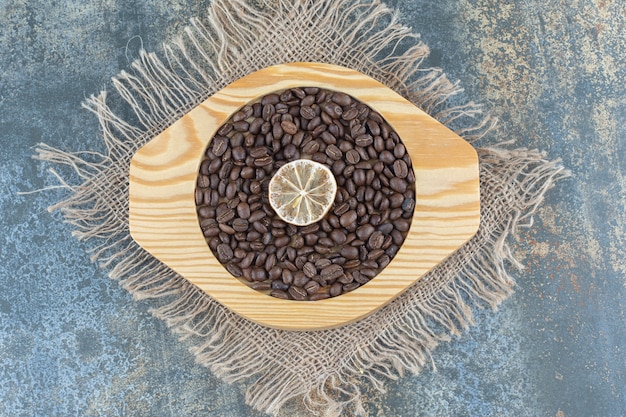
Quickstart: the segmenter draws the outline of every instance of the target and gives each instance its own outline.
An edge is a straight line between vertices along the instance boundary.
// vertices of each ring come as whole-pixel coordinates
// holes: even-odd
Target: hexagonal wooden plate
[[[267,326],[292,330],[311,330],[332,328],[353,322],[379,309],[392,300],[456,250],[476,233],[479,223],[479,178],[477,153],[468,143],[402,97],[368,76],[347,68],[319,63],[292,63],[267,68],[243,77],[210,97],[140,149],[132,159],[130,169],[130,231],[133,238],[146,250],[228,308],[249,319]],[[308,302],[276,299],[252,289],[229,274],[215,258],[204,239],[197,217],[194,196],[196,180],[203,152],[219,127],[240,108],[251,101],[272,92],[299,86],[314,86],[347,93],[380,112],[402,139],[411,157],[416,178],[416,206],[407,238],[394,259],[382,272],[367,284],[349,293],[330,299]]]

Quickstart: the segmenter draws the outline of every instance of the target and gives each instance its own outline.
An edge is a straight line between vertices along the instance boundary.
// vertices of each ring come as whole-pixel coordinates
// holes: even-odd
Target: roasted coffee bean
[[[358,109],[354,108],[351,108],[346,111],[342,113],[341,118],[346,121],[350,121],[355,119],[357,118],[359,113]]]
[[[244,202],[240,202],[237,206],[237,215],[242,219],[248,219],[251,215],[250,211],[250,207],[248,203]]]
[[[319,149],[319,144],[318,142],[313,140],[309,142],[303,147],[302,151],[303,153],[311,155],[316,153]]]
[[[331,285],[330,290],[329,292],[331,297],[334,297],[339,295],[340,294],[341,294],[343,287],[341,283],[337,282],[335,282],[335,283]]]
[[[355,165],[359,163],[361,158],[359,152],[353,149],[347,151],[345,157],[345,159],[348,164]]]
[[[233,252],[229,245],[222,243],[217,246],[217,251],[216,249],[218,259],[221,263],[225,264],[233,258]]]
[[[310,295],[309,298],[312,301],[317,301],[330,298],[331,297],[330,294],[326,293],[319,292],[319,289],[318,292],[315,293]]]
[[[328,157],[335,161],[339,160],[343,157],[343,153],[342,152],[338,147],[333,144],[332,144],[328,146],[327,145],[325,152]]]
[[[226,264],[226,268],[229,273],[235,277],[241,277],[243,274],[242,270],[238,265],[231,262],[231,263]]]
[[[392,232],[393,228],[393,225],[390,223],[383,223],[377,227],[377,230],[384,235],[386,235]]]
[[[226,224],[219,224],[218,226],[220,230],[221,231],[229,235],[233,235],[236,233],[234,229],[230,226]]]
[[[357,282],[350,282],[352,283],[344,284],[342,289],[343,293],[351,292],[352,291],[361,286],[361,284]]]
[[[369,282],[369,278],[364,275],[363,275],[358,271],[357,271],[352,272],[352,273],[354,281],[362,285],[367,284],[365,283]]]
[[[380,269],[384,269],[387,265],[388,266],[391,260],[391,258],[385,253],[377,259],[378,266]]]
[[[345,270],[346,269],[350,269],[355,268],[359,266],[361,262],[360,261],[357,257],[356,259],[351,259],[346,261],[343,266]],[[357,254],[358,256],[358,252],[357,250]]]
[[[313,234],[309,234],[304,236],[299,235],[295,235],[291,237],[291,240],[289,246],[292,248],[297,250],[302,248],[305,244],[310,245],[315,244],[317,240],[317,236]],[[315,241],[311,242],[307,240],[307,236],[315,236]]]
[[[271,288],[271,282],[269,281],[264,281],[260,282],[253,282],[251,285],[252,288],[258,291],[263,291],[270,290]]]
[[[361,134],[355,138],[355,144],[360,147],[365,147],[369,146],[373,143],[373,139],[371,135],[367,134]]]
[[[350,260],[353,259],[357,259],[359,256],[359,251],[357,247],[353,246],[344,246],[341,250],[340,252],[341,256],[345,257],[345,258]]]
[[[277,248],[281,248],[288,245],[291,240],[292,239],[288,236],[283,236],[276,238],[276,239],[274,243]]]
[[[255,281],[265,281],[267,278],[267,272],[265,269],[259,268],[253,268],[251,272],[251,278]]]
[[[266,217],[266,213],[264,211],[256,209],[249,217],[248,220],[250,223],[254,223],[257,222],[263,218]]]
[[[371,235],[368,240],[368,247],[371,249],[377,249],[381,248],[384,241],[384,237],[383,235],[380,231],[376,231],[371,234]]]
[[[379,155],[379,160],[381,161],[385,164],[390,165],[394,163],[395,159],[394,155],[389,151],[387,150],[383,150]]]
[[[283,269],[281,273],[281,277],[282,281],[286,286],[291,286],[294,281],[294,272],[289,269]]]
[[[218,223],[226,223],[232,220],[235,216],[235,211],[231,209],[227,209],[222,213],[218,215],[216,219],[217,219]]]
[[[334,92],[331,97],[330,99],[335,103],[343,107],[348,106],[352,103],[352,98],[348,95],[344,93],[336,92]]]
[[[411,212],[414,210],[415,206],[415,200],[411,198],[407,198],[403,201],[402,208],[405,212]]]
[[[393,152],[395,157],[399,159],[404,157],[406,152],[406,148],[405,147],[402,143],[398,143],[394,148]]]
[[[324,268],[320,271],[320,275],[324,280],[328,281],[332,281],[338,278],[344,274],[344,270],[342,269],[344,268],[339,265],[333,264]]]
[[[363,275],[369,278],[369,279],[373,278],[377,275],[377,271],[373,269],[363,269],[359,272]]]
[[[333,212],[336,216],[340,216],[346,213],[350,209],[350,205],[346,202],[340,204],[334,208]]]
[[[307,277],[311,278],[317,274],[317,270],[314,264],[310,262],[306,262],[302,268],[302,270]]]
[[[301,106],[299,112],[302,117],[307,120],[311,120],[315,118],[317,115],[316,111],[311,107],[309,106]]]
[[[331,265],[333,262],[330,261],[332,260],[325,258],[321,258],[315,262],[315,267],[319,270]]]
[[[212,150],[215,155],[215,156],[219,157],[223,155],[226,151],[229,145],[229,140],[227,137],[223,136],[216,136],[212,141],[213,147],[212,145]]]
[[[291,286],[288,291],[288,292],[294,300],[301,301],[306,299],[308,295],[308,292],[303,288],[295,286]]]
[[[343,231],[336,229],[331,232],[330,236],[333,241],[338,244],[341,245],[345,243],[347,238],[346,234]]]
[[[393,224],[394,227],[401,232],[406,232],[409,230],[410,226],[410,221],[406,219],[401,218],[394,221]]]
[[[319,283],[313,280],[309,280],[304,286],[304,288],[308,295],[309,294],[315,294],[320,288],[320,287]]]
[[[356,229],[356,234],[359,239],[363,241],[365,241],[374,233],[375,229],[375,227],[371,224],[366,224]]]
[[[403,160],[399,159],[398,159],[394,162],[393,167],[394,173],[397,177],[401,178],[405,178],[408,176],[408,172],[409,172],[407,164]]]
[[[296,159],[298,159],[300,154],[297,148],[293,144],[289,144],[284,148],[283,153],[285,158],[289,160]]]
[[[342,215],[339,219],[340,224],[344,227],[349,230],[353,230],[356,228],[357,214],[355,210],[350,210]]]
[[[353,174],[353,180],[356,186],[362,186],[366,184],[366,175],[364,170],[360,169],[356,169]]]
[[[407,181],[402,179],[395,177],[389,181],[389,185],[393,190],[397,192],[402,193],[406,192],[408,187]]]
[[[323,111],[327,114],[332,118],[338,118],[342,116],[343,110],[339,104],[331,102],[326,102],[322,107]]]
[[[389,215],[389,220],[396,220],[402,217],[404,213],[404,211],[400,208],[396,208],[392,210],[391,211]]]
[[[283,290],[282,290],[275,289],[270,292],[270,296],[277,298],[286,300],[290,299],[288,293]],[[273,281],[272,284],[275,282],[279,282],[277,281]]]
[[[293,122],[289,121],[281,121],[280,125],[284,132],[288,134],[293,135],[298,132],[298,128]]]
[[[299,287],[304,287],[311,279],[305,275],[302,271],[297,271],[293,276],[293,280],[292,284]]]

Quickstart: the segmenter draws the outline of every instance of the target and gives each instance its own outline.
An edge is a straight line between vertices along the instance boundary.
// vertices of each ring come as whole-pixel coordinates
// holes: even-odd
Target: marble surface
[[[518,291],[496,311],[476,311],[476,325],[460,337],[438,348],[433,356],[435,367],[390,383],[384,395],[367,386],[366,407],[371,416],[580,416],[617,417],[626,415],[625,365],[626,185],[626,7],[623,2],[607,0],[517,1],[478,0],[396,1],[389,2],[433,50],[428,63],[440,67],[465,88],[464,98],[482,103],[501,120],[498,135],[521,146],[544,149],[550,158],[561,158],[574,175],[550,191],[531,228],[521,230],[514,251],[526,269],[515,273]],[[64,196],[63,190],[23,195],[17,193],[56,184],[48,167],[30,159],[35,144],[42,141],[67,150],[101,149],[97,119],[79,106],[84,98],[110,86],[109,78],[128,67],[140,47],[159,52],[163,43],[180,32],[190,17],[204,14],[208,1],[188,1],[3,0],[0,4],[0,280],[0,416],[262,416],[244,404],[244,386],[226,384],[195,363],[188,346],[148,313],[149,303],[135,301],[85,256],[85,244],[74,239],[58,213],[47,213],[46,206]],[[294,404],[288,405],[284,415],[306,415]]]

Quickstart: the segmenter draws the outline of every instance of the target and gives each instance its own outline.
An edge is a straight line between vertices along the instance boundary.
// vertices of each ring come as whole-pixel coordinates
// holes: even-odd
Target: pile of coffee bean
[[[237,111],[218,131],[208,146],[200,166],[195,195],[198,218],[207,243],[216,257],[232,275],[245,281],[253,288],[278,298],[298,300],[319,300],[340,295],[367,283],[389,264],[403,243],[410,226],[415,203],[415,178],[410,158],[400,139],[381,115],[363,103],[346,94],[313,87],[301,87],[269,94]],[[338,188],[334,204],[323,219],[307,226],[296,226],[283,221],[270,206],[267,191],[270,178],[282,165],[298,159],[310,159],[329,167],[335,176]]]

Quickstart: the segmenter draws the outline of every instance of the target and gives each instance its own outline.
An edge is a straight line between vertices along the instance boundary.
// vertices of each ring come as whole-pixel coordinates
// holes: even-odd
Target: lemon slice
[[[328,167],[314,161],[301,159],[286,164],[277,171],[269,182],[269,202],[280,218],[289,223],[299,226],[305,226],[321,220],[333,204],[337,190],[337,186],[334,176]]]

